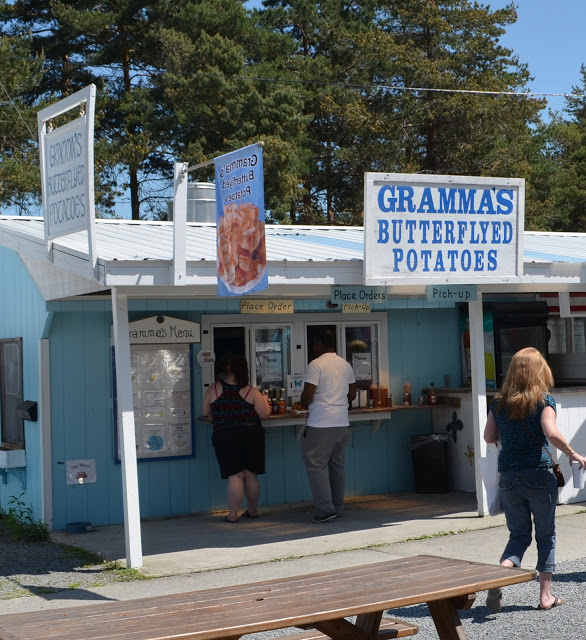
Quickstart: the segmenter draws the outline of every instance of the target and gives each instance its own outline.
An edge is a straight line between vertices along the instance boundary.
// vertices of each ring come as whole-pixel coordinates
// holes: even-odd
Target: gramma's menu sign
[[[396,284],[465,283],[486,283],[505,282],[522,275],[524,207],[524,179],[436,176],[413,174],[366,173],[365,178],[365,230],[364,281],[366,285]]]

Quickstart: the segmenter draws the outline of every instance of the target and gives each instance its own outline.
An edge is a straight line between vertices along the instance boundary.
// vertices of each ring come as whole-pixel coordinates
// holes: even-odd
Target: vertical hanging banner
[[[95,217],[94,184],[94,123],[96,88],[93,84],[38,112],[38,124],[42,194],[44,216],[45,238],[49,251],[55,238],[85,230],[88,235],[91,274],[95,269],[94,223]],[[79,111],[78,117],[72,118],[60,126],[54,127],[54,123],[58,117],[75,109]]]
[[[263,159],[261,144],[254,144],[214,159],[216,190],[218,296],[229,296],[242,295],[265,290],[268,286],[268,278],[266,262]]]

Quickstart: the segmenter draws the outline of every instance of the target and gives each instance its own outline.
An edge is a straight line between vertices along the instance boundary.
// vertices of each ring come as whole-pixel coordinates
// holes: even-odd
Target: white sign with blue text
[[[466,284],[507,282],[522,275],[524,207],[524,193],[525,183],[523,179],[458,176],[435,176],[411,174],[366,173],[365,178],[365,227],[364,284],[369,285],[396,284]]]

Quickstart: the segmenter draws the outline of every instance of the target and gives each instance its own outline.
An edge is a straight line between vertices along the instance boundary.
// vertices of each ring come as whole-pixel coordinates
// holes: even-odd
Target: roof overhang
[[[17,252],[46,301],[103,293],[109,296],[109,289],[116,287],[132,298],[212,298],[217,296],[215,249],[215,226],[207,224],[191,224],[187,226],[188,246],[185,277],[181,286],[174,284],[173,269],[172,224],[124,221],[96,221],[97,271],[92,273],[87,242],[83,232],[54,240],[51,251],[47,252],[42,218],[17,218],[0,216],[0,245]],[[269,274],[269,288],[254,297],[329,297],[331,286],[363,286],[363,229],[356,227],[288,227],[268,226],[267,231],[267,263]],[[524,258],[524,276],[503,281],[477,283],[478,290],[485,293],[523,293],[553,291],[586,291],[586,255],[580,255],[576,247],[586,246],[586,237],[579,234],[528,234],[537,247],[548,242],[550,253],[556,250],[555,242],[573,243],[564,247],[564,252],[574,254],[565,261],[554,261],[550,258]],[[405,285],[392,284],[388,289],[390,295],[405,296],[425,296],[426,282],[405,281]]]

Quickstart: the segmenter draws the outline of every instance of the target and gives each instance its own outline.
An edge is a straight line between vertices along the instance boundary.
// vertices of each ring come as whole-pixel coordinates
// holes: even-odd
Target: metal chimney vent
[[[216,208],[215,187],[215,183],[197,182],[187,184],[187,222],[205,222],[216,223]],[[173,203],[171,200],[168,204],[168,220],[173,221]]]

